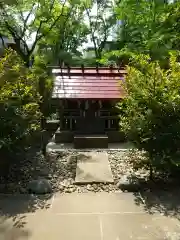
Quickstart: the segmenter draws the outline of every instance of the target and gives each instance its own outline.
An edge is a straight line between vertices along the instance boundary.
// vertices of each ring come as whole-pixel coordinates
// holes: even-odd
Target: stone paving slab
[[[14,239],[18,240],[22,239],[37,240],[51,239],[56,240],[56,239],[67,240],[85,240],[83,239],[92,240],[110,240],[108,239],[117,240],[128,240],[132,239],[139,240],[180,240],[180,228],[176,222],[172,219],[168,217],[156,215],[150,215],[146,213],[142,214],[135,213],[127,214],[129,213],[119,214],[110,214],[106,213],[105,215],[73,214],[75,215],[68,214],[64,215],[54,214],[45,214],[39,213],[37,214],[29,214],[23,219],[24,225],[17,228],[16,233],[18,233],[18,237],[10,239]],[[14,223],[9,221],[8,229],[13,227]],[[3,240],[10,240],[7,238],[1,238]],[[26,238],[27,235],[23,236],[27,231],[28,237]],[[0,237],[4,234],[1,231]],[[12,229],[10,235],[12,235],[13,233]]]
[[[130,193],[99,193],[95,194],[91,193],[80,194],[74,193],[72,194],[55,194],[51,199],[51,203],[48,209],[30,211],[32,205],[37,203],[32,201],[32,196],[29,196],[29,202],[30,206],[28,206],[28,196],[19,195],[19,198],[15,198],[14,196],[0,197],[0,206],[1,210],[0,223],[0,239],[5,240],[14,239],[18,240],[22,239],[37,240],[51,239],[70,240],[127,240],[133,239],[138,240],[180,240],[180,221],[171,214],[171,217],[163,215],[157,212],[153,214],[149,214],[143,201],[140,203],[137,199],[141,197]],[[8,221],[8,227],[2,228],[2,221],[3,211]],[[50,198],[45,201],[49,202]],[[25,202],[23,203],[23,198]]]
[[[52,205],[52,200],[54,199],[53,195],[49,194],[37,196],[32,194],[22,194],[12,195],[6,194],[8,195],[1,195],[0,193],[0,216],[3,215],[8,215],[15,216],[19,214],[25,214],[30,213],[30,214],[39,212],[44,212],[44,210],[50,209],[50,208]]]
[[[39,215],[37,216],[33,215],[29,215],[27,218],[27,222],[26,226],[29,230],[31,234],[29,240],[51,240],[49,239],[56,240],[86,240],[84,239],[91,240],[101,240],[100,231],[100,225],[98,216],[76,215],[55,215],[57,214],[49,215],[49,213],[47,217]]]
[[[105,152],[95,152],[91,151],[93,152],[82,152],[77,158],[77,163],[76,174],[75,183],[87,183],[102,182],[113,183],[113,178],[112,173],[108,159],[108,154]]]
[[[101,221],[103,237],[103,240],[107,240],[111,239],[116,240],[131,240],[129,239],[138,240],[140,239],[145,240],[180,240],[180,227],[170,218],[162,216],[157,215],[139,214],[133,214],[126,214],[120,215],[116,214],[112,215],[105,215],[100,217]]]
[[[144,213],[144,206],[135,204],[135,198],[133,194],[131,193],[105,193],[101,192],[103,193],[84,193],[80,194],[76,193],[68,194],[56,194],[54,197],[51,209],[48,211],[58,214],[77,214],[75,213],[82,214],[101,214],[110,213],[108,214],[117,213],[125,213],[123,212],[132,213]]]

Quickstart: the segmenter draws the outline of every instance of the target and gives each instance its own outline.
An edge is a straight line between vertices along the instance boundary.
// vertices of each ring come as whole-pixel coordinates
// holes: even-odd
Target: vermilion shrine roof
[[[58,67],[52,69],[52,72],[55,78],[53,91],[52,98],[67,99],[119,99],[124,97],[125,93],[120,83],[124,78],[126,71],[122,69],[114,68],[56,68]]]

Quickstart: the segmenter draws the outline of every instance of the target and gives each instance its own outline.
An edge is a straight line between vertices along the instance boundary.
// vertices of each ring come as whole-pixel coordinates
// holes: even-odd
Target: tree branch
[[[3,47],[5,47],[5,43],[2,35],[0,33],[0,38],[2,42]]]
[[[6,24],[7,29],[11,34],[13,36],[14,40],[18,38],[22,38],[18,35],[17,31],[16,31],[9,25],[8,21],[5,21],[5,26]]]
[[[21,55],[22,57],[23,53],[25,55],[24,51],[21,49],[21,41],[23,42],[23,46],[24,46],[27,52],[28,53],[29,53],[29,49],[26,43],[23,38],[19,35],[18,34],[9,24],[6,20],[5,22],[6,26],[8,30],[11,34],[16,44],[16,48],[18,49],[16,49]]]
[[[100,54],[102,50],[100,47],[101,47],[101,43],[98,43],[98,41],[96,41],[95,32],[98,31],[98,19],[100,18],[98,8],[99,10],[98,5],[97,1],[96,0],[97,8],[96,20],[94,24],[93,23],[91,19],[90,12],[89,12],[87,7],[84,2],[84,6],[88,17],[90,28],[91,34],[91,38],[94,45],[94,49],[96,57],[97,58],[101,57],[100,56]],[[104,22],[104,19],[103,20]]]
[[[107,32],[108,27],[104,19],[103,20],[103,16],[102,19],[103,25],[104,35],[103,40],[101,42],[99,46],[98,52],[99,50],[99,55],[101,55],[101,53],[105,46],[105,44],[107,40],[108,35]]]
[[[23,23],[24,27],[23,25],[22,37],[23,37],[27,29],[27,23],[33,11],[35,4],[34,2],[32,6],[32,7],[27,16],[24,21],[24,17],[23,19]]]
[[[53,0],[51,5],[50,8],[50,14],[54,6],[55,2],[55,0]],[[64,3],[63,6],[64,8]]]
[[[85,2],[84,5],[89,21],[90,28],[91,34],[91,38],[94,45],[94,49],[96,57],[98,57],[97,45],[94,34],[95,32],[95,28],[93,31],[93,24],[91,20],[91,17],[86,5],[85,6]],[[96,20],[97,22],[97,19]]]
[[[56,24],[63,15],[64,17],[63,12],[64,14],[64,8],[67,0],[65,1],[64,2],[62,6],[62,10],[61,13],[54,21],[51,25],[46,33],[47,34],[43,33],[39,35],[40,32],[43,24],[48,22],[50,20],[48,19],[44,20],[46,21],[42,20],[41,19],[36,35],[35,40],[30,51],[30,53],[31,55],[34,50],[38,41],[42,39],[43,37],[47,36],[52,29]],[[53,1],[53,5],[51,5],[51,7],[50,11],[52,11],[55,1]]]

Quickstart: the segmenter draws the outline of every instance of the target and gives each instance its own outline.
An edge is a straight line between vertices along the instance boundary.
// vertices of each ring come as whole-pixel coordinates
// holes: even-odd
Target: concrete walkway
[[[0,239],[14,240],[19,239],[46,240],[126,240],[133,239],[156,240],[170,239],[175,240],[180,240],[180,228],[178,218],[163,216],[156,209],[153,213],[149,215],[144,197],[138,193],[134,195],[130,193],[99,193],[95,194],[91,193],[83,194],[63,194],[65,195],[56,194],[52,196],[40,199],[32,196],[1,196],[0,200],[1,218],[6,215],[6,220],[2,221],[1,225],[5,226],[4,228],[0,226]],[[15,238],[10,238],[12,236]]]

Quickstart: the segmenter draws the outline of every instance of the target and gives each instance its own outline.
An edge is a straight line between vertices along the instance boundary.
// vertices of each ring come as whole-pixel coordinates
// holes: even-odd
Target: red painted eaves
[[[109,68],[105,69],[98,69],[98,73],[96,68],[90,68],[86,69],[86,67],[82,73],[82,69],[78,68],[79,69],[71,69],[68,73],[68,69],[64,69],[60,72],[61,69],[55,69],[54,73],[57,72],[54,76],[54,87],[53,91],[52,98],[66,99],[70,98],[71,99],[117,99],[124,98],[125,93],[121,85],[122,80],[123,82],[125,72],[124,70],[120,72],[118,69],[110,70]]]

